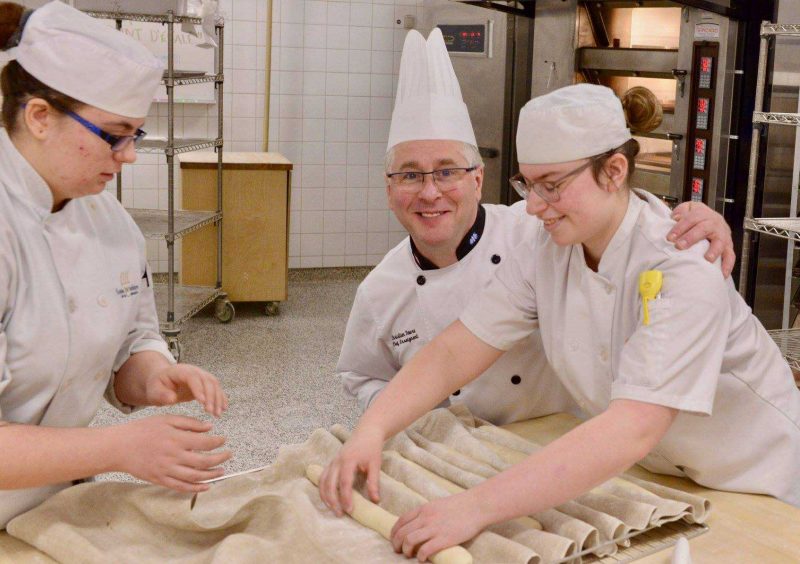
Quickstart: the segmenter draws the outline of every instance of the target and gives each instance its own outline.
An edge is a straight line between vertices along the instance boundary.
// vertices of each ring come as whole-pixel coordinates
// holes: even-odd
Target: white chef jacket
[[[84,427],[91,422],[105,393],[111,403],[125,411],[113,393],[113,375],[134,352],[155,350],[174,362],[160,334],[141,232],[121,205],[108,192],[72,200],[58,213],[51,213],[53,201],[49,187],[12,144],[5,129],[0,129],[0,419],[11,423],[63,427]],[[0,491],[0,530],[13,517],[29,509],[70,484],[60,484],[39,488]]]
[[[613,399],[623,398],[661,405],[681,410],[666,435],[641,465],[654,472],[688,477],[705,486],[725,490],[768,494],[800,506],[800,394],[779,349],[736,291],[731,280],[724,280],[719,268],[702,258],[708,245],[702,243],[686,251],[678,251],[664,238],[675,222],[655,214],[640,199],[632,195],[624,220],[609,244],[595,273],[586,266],[581,245],[557,246],[544,229],[519,245],[484,293],[468,305],[460,320],[480,339],[499,349],[511,349],[539,326],[548,360],[581,408],[591,417],[603,412]],[[643,305],[638,290],[638,275],[645,270],[659,270],[664,274],[660,297],[649,303],[650,325],[643,325]]]
[[[512,249],[531,228],[522,203],[512,208],[496,205],[484,205],[486,216],[483,232],[477,244],[454,265],[434,270],[423,270],[416,264],[408,237],[390,251],[359,286],[349,320],[336,370],[348,392],[357,397],[360,408],[364,410],[402,367],[425,345],[456,319],[471,297],[488,283],[497,268],[507,260]],[[534,332],[526,341],[504,355],[481,376],[451,396],[451,401],[463,401],[475,415],[499,424],[562,411],[576,411],[575,405],[546,362],[538,332]]]

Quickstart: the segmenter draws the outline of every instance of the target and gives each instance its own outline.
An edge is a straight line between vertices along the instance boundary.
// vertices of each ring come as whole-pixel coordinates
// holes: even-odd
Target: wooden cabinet
[[[287,299],[288,243],[289,211],[292,163],[278,153],[224,152],[223,159],[222,287],[232,301],[256,301],[277,302]],[[182,206],[184,210],[217,209],[216,178],[217,155],[209,152],[185,154],[180,157],[182,181]],[[216,233],[215,229],[201,229],[183,238],[181,260],[181,283],[189,285],[215,285],[217,256]]]

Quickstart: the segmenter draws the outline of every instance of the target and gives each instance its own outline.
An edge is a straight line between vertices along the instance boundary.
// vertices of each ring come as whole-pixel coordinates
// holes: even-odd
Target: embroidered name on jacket
[[[116,294],[121,298],[126,298],[134,296],[138,294],[140,290],[139,283],[130,283],[130,275],[128,271],[124,271],[120,273],[120,287],[115,289]]]
[[[395,348],[407,343],[420,338],[415,329],[410,329],[396,334],[392,334],[392,343]]]

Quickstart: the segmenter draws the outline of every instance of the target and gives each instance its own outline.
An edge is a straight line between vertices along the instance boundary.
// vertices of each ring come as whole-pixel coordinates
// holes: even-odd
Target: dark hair
[[[17,128],[17,119],[22,105],[31,98],[42,98],[59,111],[75,111],[85,104],[74,99],[51,88],[29,74],[16,60],[8,63],[0,73],[0,92],[3,96],[2,111],[2,123],[10,133]],[[26,9],[21,5],[10,2],[0,2],[0,50],[6,50],[16,45],[14,38],[18,37],[27,19]]]
[[[618,153],[623,155],[626,159],[627,163],[627,182],[631,179],[635,170],[635,158],[638,154],[640,149],[639,142],[635,139],[631,138],[622,145],[617,148],[597,156],[592,162],[592,173],[595,180],[599,182],[599,176],[603,169],[608,159],[613,155]]]

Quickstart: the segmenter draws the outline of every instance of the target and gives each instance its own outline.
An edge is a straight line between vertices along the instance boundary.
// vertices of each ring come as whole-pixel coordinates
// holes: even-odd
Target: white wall
[[[280,152],[294,162],[289,254],[291,267],[352,266],[377,264],[386,252],[407,234],[388,209],[383,176],[383,163],[403,42],[407,31],[403,25],[404,16],[412,15],[421,20],[423,0],[273,0],[273,15],[269,149]]]

